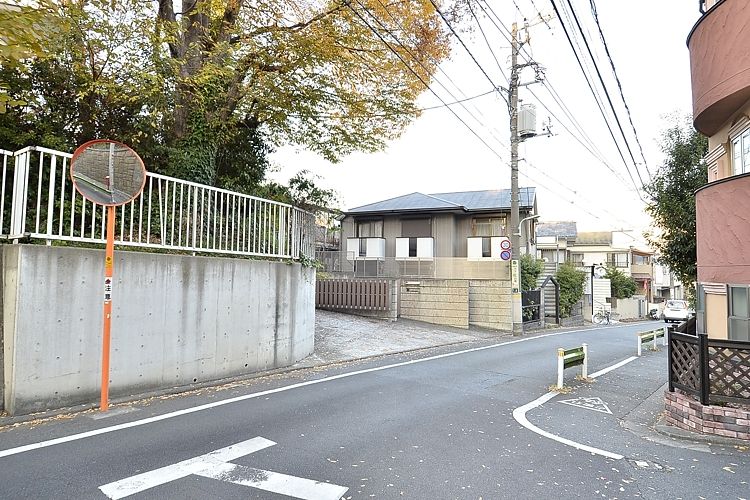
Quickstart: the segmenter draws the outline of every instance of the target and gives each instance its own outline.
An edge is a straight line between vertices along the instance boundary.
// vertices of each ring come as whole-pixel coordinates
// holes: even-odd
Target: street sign
[[[511,260],[511,286],[513,293],[517,293],[520,289],[520,265],[518,259]]]
[[[106,219],[106,243],[104,267],[104,290],[103,299],[104,305],[100,410],[106,411],[108,406],[109,366],[112,299],[112,280],[113,272],[115,207],[130,202],[142,192],[146,179],[146,171],[143,162],[136,152],[124,144],[109,140],[94,140],[85,143],[77,148],[71,159],[70,174],[75,189],[86,199],[95,204],[107,206]]]
[[[257,437],[196,457],[100,486],[99,488],[109,499],[120,499],[193,475],[226,482],[290,497],[308,500],[339,500],[348,491],[348,487],[235,464],[231,461],[275,445],[276,443],[262,437]]]

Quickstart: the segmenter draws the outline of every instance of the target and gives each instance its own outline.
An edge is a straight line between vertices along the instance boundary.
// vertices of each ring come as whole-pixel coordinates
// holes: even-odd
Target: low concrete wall
[[[115,255],[110,386],[113,398],[145,391],[203,382],[290,365],[312,353],[314,340],[314,272],[297,264],[254,260],[182,256],[118,251]],[[97,401],[100,382],[103,284],[103,250],[96,250],[28,245],[6,245],[2,247],[3,275],[4,402],[7,413],[16,414]]]
[[[638,319],[644,317],[648,312],[645,297],[639,296],[632,297],[634,298],[622,299],[612,298],[612,310],[619,315],[618,319]]]
[[[469,285],[469,324],[485,328],[511,331],[512,327],[512,298],[510,281],[500,280],[470,280]]]
[[[469,327],[469,280],[455,280],[423,279],[421,280],[402,280],[400,295],[400,317],[436,324],[465,328]]]

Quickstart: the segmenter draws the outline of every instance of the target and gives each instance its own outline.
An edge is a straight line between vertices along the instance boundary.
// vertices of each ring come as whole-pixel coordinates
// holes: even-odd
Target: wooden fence
[[[341,309],[373,311],[390,311],[391,280],[385,279],[364,279],[360,278],[352,279],[337,278],[335,279],[320,279],[316,281],[316,307],[323,309]]]
[[[730,402],[748,404],[750,400],[750,342],[710,339],[705,335],[693,335],[678,333],[670,330],[668,342],[669,377],[669,389],[671,393],[676,388],[698,397],[703,406],[718,402]]]

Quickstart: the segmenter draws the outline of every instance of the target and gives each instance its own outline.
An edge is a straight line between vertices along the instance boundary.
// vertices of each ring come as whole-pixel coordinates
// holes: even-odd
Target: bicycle
[[[601,324],[612,324],[616,318],[616,314],[608,310],[604,309],[598,311],[593,315],[592,320],[593,323],[598,325]]]

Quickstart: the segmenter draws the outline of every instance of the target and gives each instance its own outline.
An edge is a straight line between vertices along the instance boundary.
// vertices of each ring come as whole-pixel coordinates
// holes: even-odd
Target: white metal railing
[[[288,258],[314,257],[314,215],[290,205],[148,172],[144,192],[131,202],[116,208],[115,242],[119,245],[254,256]],[[2,183],[0,187],[0,237],[7,239],[33,238],[85,242],[105,242],[106,208],[84,200],[74,189],[68,172],[71,154],[40,147],[31,146],[15,152],[0,150],[2,158]]]

